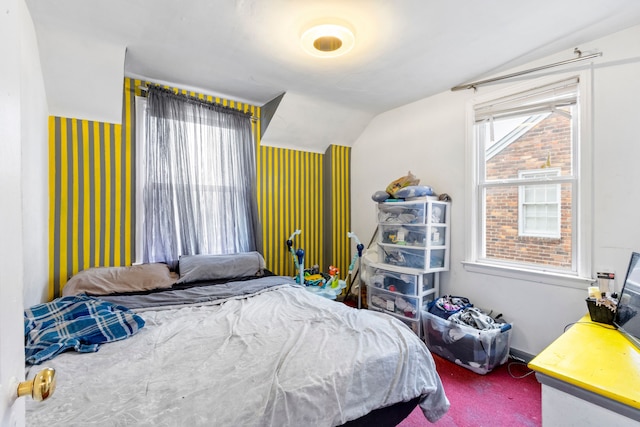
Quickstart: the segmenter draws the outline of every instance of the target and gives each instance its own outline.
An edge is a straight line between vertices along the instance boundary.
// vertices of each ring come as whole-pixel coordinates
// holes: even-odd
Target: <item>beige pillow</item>
[[[96,267],[81,271],[76,274],[67,282],[62,291],[62,296],[67,296],[80,294],[103,295],[114,293],[136,292],[164,288],[169,288],[178,280],[178,275],[170,270],[166,264],[158,263],[118,267]]]

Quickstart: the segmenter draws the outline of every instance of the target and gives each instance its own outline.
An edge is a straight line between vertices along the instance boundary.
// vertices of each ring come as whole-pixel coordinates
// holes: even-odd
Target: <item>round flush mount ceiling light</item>
[[[319,57],[327,58],[340,56],[350,51],[353,47],[355,43],[355,38],[353,33],[347,28],[341,25],[329,24],[323,24],[312,27],[302,34],[302,45],[306,52],[314,56]]]

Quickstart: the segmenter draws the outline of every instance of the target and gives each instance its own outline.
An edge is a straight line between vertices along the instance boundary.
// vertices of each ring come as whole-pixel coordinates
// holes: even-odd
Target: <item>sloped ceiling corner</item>
[[[265,104],[261,107],[260,134],[264,135],[281,101],[285,94],[284,92]]]
[[[48,53],[44,55],[40,54],[50,115],[119,124],[122,122],[122,94],[126,48],[121,45],[86,38],[60,31],[51,30],[43,37],[38,38],[39,51]]]
[[[298,93],[288,92],[284,95],[261,140],[262,145],[324,153],[329,145],[351,146],[367,126],[374,114],[343,106],[337,103],[332,103]]]

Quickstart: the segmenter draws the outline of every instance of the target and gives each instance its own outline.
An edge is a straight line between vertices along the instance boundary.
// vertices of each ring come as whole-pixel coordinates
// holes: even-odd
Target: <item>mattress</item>
[[[436,421],[447,411],[449,404],[431,356],[425,344],[403,323],[386,314],[352,308],[309,292],[288,278],[274,276],[235,282],[137,295],[104,296],[99,298],[130,308],[144,319],[145,326],[131,337],[102,345],[96,353],[65,352],[43,364],[56,370],[57,387],[53,396],[44,402],[27,402],[26,425],[75,426],[181,426],[337,426],[360,418],[373,411],[417,398],[426,419]],[[33,376],[42,366],[27,366],[27,377]]]

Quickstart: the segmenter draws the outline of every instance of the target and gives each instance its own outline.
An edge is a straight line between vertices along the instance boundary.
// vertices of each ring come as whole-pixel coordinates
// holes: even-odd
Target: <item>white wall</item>
[[[3,59],[3,65],[0,69],[0,146],[0,199],[2,203],[0,210],[0,258],[6,267],[0,270],[0,324],[2,328],[0,335],[0,425],[13,425],[24,421],[24,403],[14,398],[16,381],[22,379],[25,374],[19,375],[24,365],[23,339],[19,326],[19,320],[22,314],[22,268],[23,264],[21,238],[21,213],[20,138],[20,42],[15,36],[20,27],[20,0],[1,0],[0,17],[0,55]]]
[[[38,62],[38,54],[32,22],[23,0],[0,0],[2,13],[0,17],[0,55],[3,59],[3,65],[0,69],[0,169],[0,258],[5,266],[0,271],[0,425],[24,425],[24,399],[15,399],[17,383],[24,379],[23,305],[30,300],[23,298],[23,284],[28,280],[31,284],[24,288],[25,294],[36,295],[32,298],[40,303],[38,295],[46,288],[48,259],[47,228],[47,162],[46,113],[42,74]]]
[[[466,235],[465,216],[466,205],[465,182],[465,107],[470,98],[509,86],[512,82],[481,88],[477,91],[445,92],[376,116],[352,148],[352,164],[353,228],[362,241],[368,241],[375,228],[374,205],[370,197],[376,190],[384,190],[388,183],[411,170],[426,185],[430,185],[439,193],[447,193],[453,198],[451,230],[451,270],[441,274],[441,294],[467,295],[477,306],[497,309],[514,325],[512,348],[534,355],[542,350],[563,332],[565,326],[586,314],[586,290],[493,276],[466,271],[463,267]],[[640,114],[640,26],[579,46],[583,51],[600,50],[605,54],[595,63],[593,73],[594,103],[594,211],[593,271],[603,267],[612,268],[617,274],[617,287],[621,286],[631,250],[640,251],[640,228],[636,224],[640,209],[640,142],[638,136]],[[525,69],[570,58],[571,52],[559,53],[521,68]],[[565,69],[590,67],[587,63],[576,63]]]
[[[25,263],[24,272],[24,307],[48,301],[49,261],[49,229],[48,225],[49,211],[48,175],[49,171],[48,146],[48,126],[47,122],[48,112],[43,75],[41,69],[35,32],[33,24],[25,7],[21,39],[21,125],[22,199],[23,247]]]

